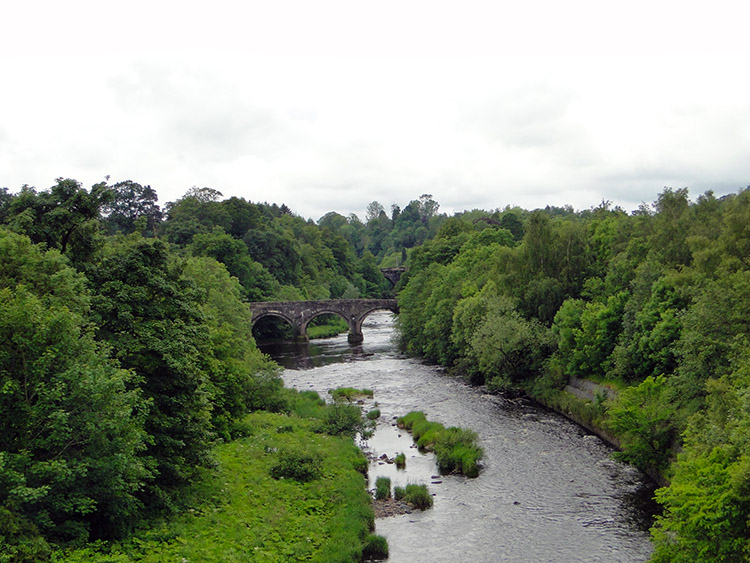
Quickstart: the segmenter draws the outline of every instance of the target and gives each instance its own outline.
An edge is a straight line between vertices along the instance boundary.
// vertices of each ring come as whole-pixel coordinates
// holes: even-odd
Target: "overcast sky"
[[[180,198],[191,186],[212,187],[227,196],[287,204],[296,214],[316,220],[329,211],[364,216],[369,201],[403,205],[429,192],[445,212],[516,205],[529,209],[566,203],[583,210],[607,199],[631,212],[642,202],[652,203],[664,187],[688,187],[693,198],[709,189],[722,195],[750,185],[750,49],[747,2],[524,0],[487,2],[457,1],[185,1],[6,1],[0,17],[0,186],[15,192],[25,183],[45,190],[60,176],[78,179],[87,188],[106,177],[152,185],[163,203]]]

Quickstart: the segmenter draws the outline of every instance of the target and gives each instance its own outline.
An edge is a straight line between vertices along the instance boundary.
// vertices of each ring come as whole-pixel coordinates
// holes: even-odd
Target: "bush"
[[[376,559],[387,559],[389,554],[388,544],[386,538],[382,536],[372,534],[368,536],[362,552],[363,558]]]
[[[332,435],[345,435],[353,437],[358,432],[363,431],[363,425],[360,407],[335,403],[327,407],[323,422],[322,430],[326,433]]]
[[[379,477],[376,479],[375,496],[375,500],[384,500],[391,497],[391,482],[390,478],[386,477]]]
[[[382,412],[378,409],[372,409],[366,415],[369,420],[375,420],[380,417],[381,413]]]
[[[315,456],[295,451],[286,451],[279,454],[279,462],[270,469],[270,474],[273,479],[292,479],[299,482],[308,482],[320,477],[321,473],[321,457]]]

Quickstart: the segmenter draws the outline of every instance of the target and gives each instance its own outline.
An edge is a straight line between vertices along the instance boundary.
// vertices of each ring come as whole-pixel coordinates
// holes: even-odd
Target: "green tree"
[[[64,254],[69,253],[73,259],[85,260],[95,251],[99,212],[102,205],[110,199],[111,193],[104,182],[93,186],[90,191],[85,190],[77,180],[58,178],[55,185],[48,190],[38,192],[33,188],[25,185],[8,206],[6,222],[11,230],[28,236],[33,242],[46,244],[48,248],[58,249]]]
[[[237,278],[243,290],[243,299],[250,301],[260,301],[272,299],[280,291],[280,284],[263,266],[252,259],[245,244],[225,233],[220,227],[216,227],[212,232],[195,234],[189,247],[190,252],[196,256],[209,256],[224,264],[231,275]]]
[[[617,402],[609,410],[610,417],[608,425],[621,437],[622,451],[615,456],[646,471],[663,472],[669,465],[672,447],[679,433],[675,419],[675,407],[667,398],[667,379],[663,376],[658,377],[648,377],[636,387],[629,388],[620,393]]]
[[[474,359],[478,368],[484,375],[489,387],[496,389],[503,389],[512,387],[541,373],[542,363],[554,350],[554,341],[550,331],[538,322],[525,320],[516,310],[511,300],[505,296],[501,296],[490,302],[486,314],[471,337],[468,355]]]
[[[129,179],[115,184],[109,188],[111,195],[103,204],[101,210],[103,217],[102,223],[109,234],[119,233],[130,234],[140,228],[141,232],[145,232],[153,235],[157,234],[159,225],[162,219],[162,212],[157,204],[158,198],[155,190],[148,185],[144,186]]]
[[[278,366],[258,350],[252,335],[252,313],[248,305],[242,302],[242,289],[236,279],[231,277],[225,268],[211,257],[196,257],[188,260],[182,274],[195,284],[200,291],[200,306],[209,331],[209,354],[204,354],[201,359],[210,384],[212,400],[212,420],[214,428],[227,439],[231,434],[234,423],[249,411],[259,409],[277,411],[284,406],[280,390],[282,385],[278,372]]]
[[[750,364],[746,346],[744,356],[735,363],[736,369],[720,379],[708,380],[706,408],[692,418],[684,435],[684,448],[675,465],[670,485],[657,491],[656,498],[665,508],[652,530],[655,546],[654,561],[745,561],[750,555],[750,393]]]
[[[199,468],[210,464],[209,451],[212,441],[210,417],[210,388],[201,367],[201,358],[207,353],[206,344],[209,340],[209,331],[200,309],[200,298],[194,287],[182,277],[182,265],[176,261],[170,262],[166,244],[160,241],[128,241],[112,251],[108,257],[91,270],[90,277],[94,291],[93,306],[98,327],[97,338],[109,343],[123,367],[133,370],[139,378],[140,388],[151,405],[144,425],[151,438],[145,457],[155,473],[142,497],[153,507],[171,507],[181,490],[194,479]]]
[[[140,516],[138,493],[149,472],[140,456],[147,442],[142,423],[148,406],[135,387],[135,376],[107,357],[107,348],[95,342],[87,319],[89,298],[80,275],[67,265],[57,251],[44,252],[26,238],[0,230],[0,390],[0,536],[14,535],[5,525],[32,536],[35,529],[54,539],[121,536]]]

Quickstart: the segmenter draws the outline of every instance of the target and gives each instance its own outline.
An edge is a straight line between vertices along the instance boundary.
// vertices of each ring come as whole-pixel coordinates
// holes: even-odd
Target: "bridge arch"
[[[280,311],[268,311],[258,315],[254,314],[252,320],[252,329],[254,329],[259,322],[265,319],[279,319],[289,327],[295,334],[295,339],[299,339],[299,330],[296,324],[296,320]]]
[[[345,320],[350,325],[350,319],[345,316],[339,311],[325,309],[310,314],[312,315],[304,321],[302,329],[305,334],[307,333],[307,329],[310,323],[316,318],[322,315],[334,315]]]
[[[253,326],[262,318],[270,316],[280,317],[290,323],[294,329],[298,339],[307,340],[307,327],[310,321],[321,314],[335,314],[345,319],[349,327],[348,339],[351,344],[360,344],[364,339],[361,328],[364,320],[371,312],[378,310],[389,310],[398,314],[398,306],[395,299],[339,299],[337,300],[276,302],[255,302],[250,304],[253,315],[252,320]]]

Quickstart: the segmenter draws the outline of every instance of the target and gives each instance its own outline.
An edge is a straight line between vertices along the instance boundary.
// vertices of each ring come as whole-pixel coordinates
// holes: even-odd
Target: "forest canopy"
[[[656,561],[735,561],[750,557],[750,188],[717,199],[710,191],[691,201],[687,190],[665,188],[653,203],[628,213],[605,202],[586,210],[552,207],[530,211],[512,207],[440,215],[438,203],[427,193],[402,208],[370,202],[364,220],[330,211],[316,222],[299,217],[286,205],[255,203],[196,186],[160,209],[155,189],[132,181],[102,182],[87,189],[75,180],[60,178],[47,190],[0,191],[0,561],[45,560],[55,544],[125,537],[146,518],[176,512],[189,501],[189,484],[213,464],[211,448],[244,432],[240,421],[248,411],[287,409],[277,366],[259,351],[253,338],[249,301],[381,297],[393,294],[379,268],[406,266],[398,289],[400,339],[403,349],[449,367],[450,371],[494,392],[525,393],[611,435],[622,445],[618,456],[661,481],[657,499],[664,509],[653,529]],[[588,379],[611,391],[585,404],[576,403],[565,389],[575,379]]]

